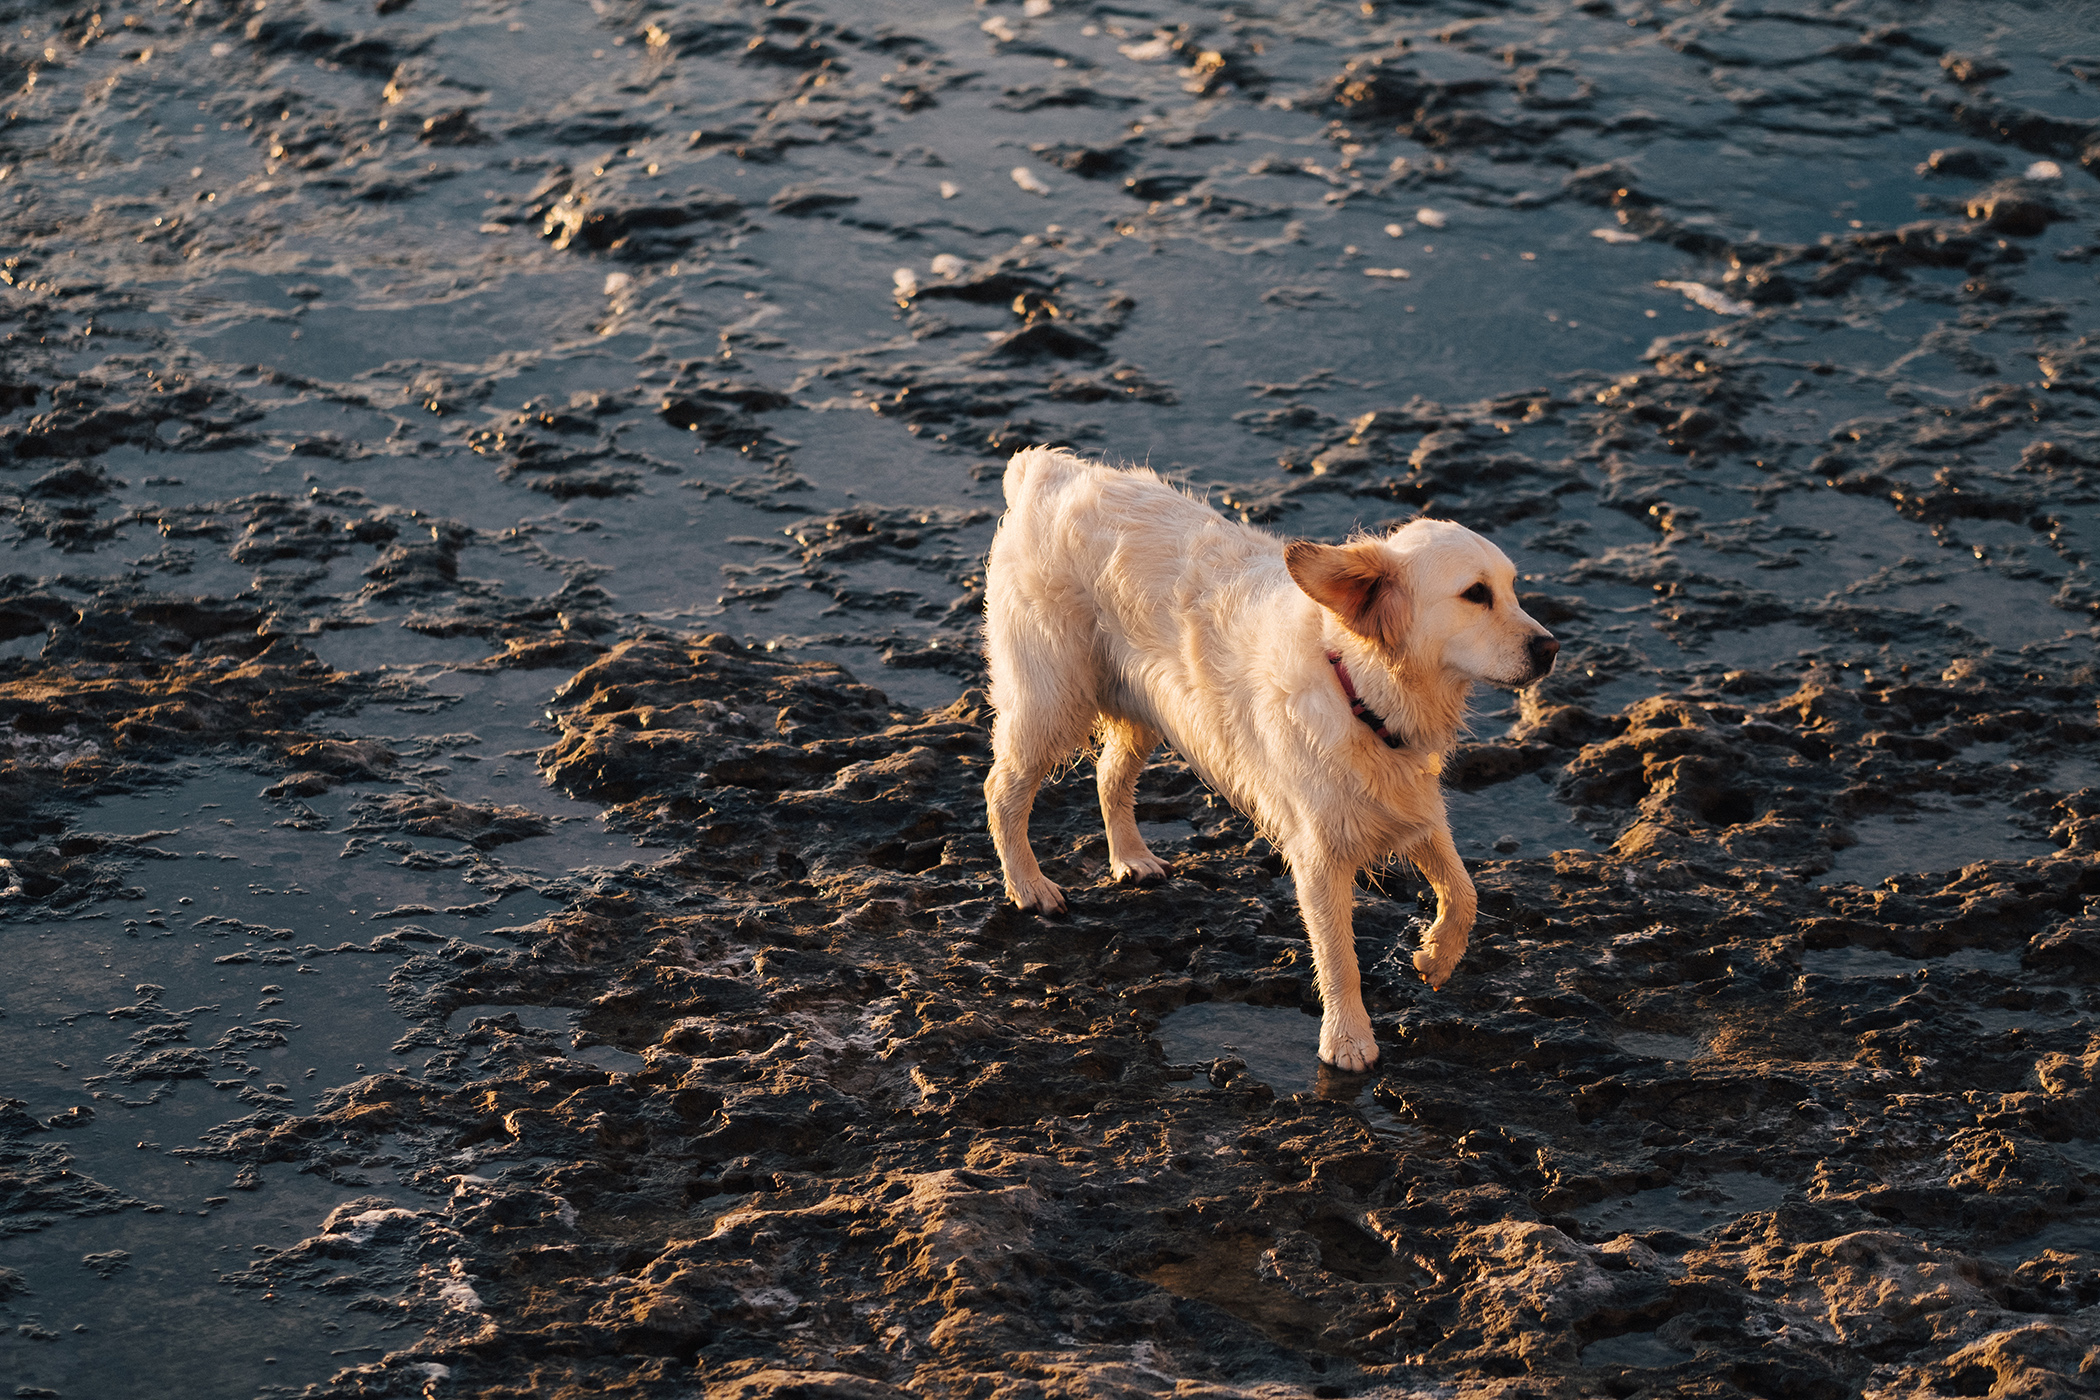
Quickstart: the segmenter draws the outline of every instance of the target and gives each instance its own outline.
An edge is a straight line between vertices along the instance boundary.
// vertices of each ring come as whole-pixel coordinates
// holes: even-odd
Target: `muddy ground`
[[[2100,43],[2079,3],[1101,3],[198,2],[8,7],[0,39],[0,486],[14,538],[0,597],[0,946],[0,1372],[16,1396],[1198,1396],[2063,1396],[2100,1393],[2100,714],[2100,349]],[[1403,868],[1365,877],[1356,922],[1383,1063],[1370,1079],[1319,1071],[1309,961],[1281,861],[1167,753],[1146,775],[1138,815],[1174,870],[1165,889],[1113,888],[1085,767],[1045,792],[1037,843],[1074,910],[1047,921],[1002,906],[978,791],[988,751],[976,625],[1003,460],[1035,441],[1156,467],[1275,532],[1329,539],[1429,511],[1491,534],[1565,650],[1540,687],[1480,696],[1449,801],[1484,907],[1468,960],[1437,994],[1407,964],[1430,899]]]

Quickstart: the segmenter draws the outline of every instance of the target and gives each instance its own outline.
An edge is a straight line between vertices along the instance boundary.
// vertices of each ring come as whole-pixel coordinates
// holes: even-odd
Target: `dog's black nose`
[[[1527,649],[1534,671],[1533,680],[1543,677],[1549,672],[1560,647],[1558,641],[1550,636],[1537,636],[1528,641]]]

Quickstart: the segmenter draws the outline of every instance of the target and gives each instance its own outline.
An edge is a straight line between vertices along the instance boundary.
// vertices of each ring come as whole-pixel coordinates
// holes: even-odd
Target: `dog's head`
[[[1474,532],[1450,521],[1418,519],[1383,537],[1361,538],[1341,547],[1296,540],[1286,547],[1286,566],[1297,585],[1356,634],[1412,666],[1441,669],[1467,679],[1511,686],[1528,685],[1548,674],[1559,643],[1520,607],[1514,590],[1515,568],[1499,548]]]

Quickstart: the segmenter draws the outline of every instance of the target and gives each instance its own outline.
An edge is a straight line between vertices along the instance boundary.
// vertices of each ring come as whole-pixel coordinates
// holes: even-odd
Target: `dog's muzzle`
[[[1526,679],[1527,684],[1540,680],[1550,672],[1560,647],[1559,641],[1550,636],[1535,636],[1527,644],[1527,652],[1531,667],[1531,673]]]

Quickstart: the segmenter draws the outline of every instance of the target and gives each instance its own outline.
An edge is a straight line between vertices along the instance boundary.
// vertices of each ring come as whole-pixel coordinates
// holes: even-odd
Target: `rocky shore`
[[[2068,1397],[2100,1393],[2100,589],[2100,393],[2093,377],[2100,69],[2057,7],[1980,17],[1951,5],[1111,5],[545,4],[23,9],[1,45],[0,193],[19,237],[0,264],[0,504],[16,531],[0,595],[0,1051],[0,1368],[18,1396],[1021,1397]],[[1554,675],[1520,696],[1482,693],[1447,794],[1483,916],[1459,974],[1431,993],[1407,964],[1431,896],[1399,865],[1363,880],[1355,920],[1382,1068],[1368,1079],[1318,1071],[1309,958],[1281,859],[1167,752],[1144,775],[1137,811],[1169,883],[1113,887],[1087,766],[1044,789],[1035,829],[1070,915],[1026,917],[1002,903],[982,811],[981,568],[1005,457],[1034,441],[1155,465],[1238,518],[1320,539],[1429,512],[1487,532],[1519,562],[1526,604],[1565,644]]]

